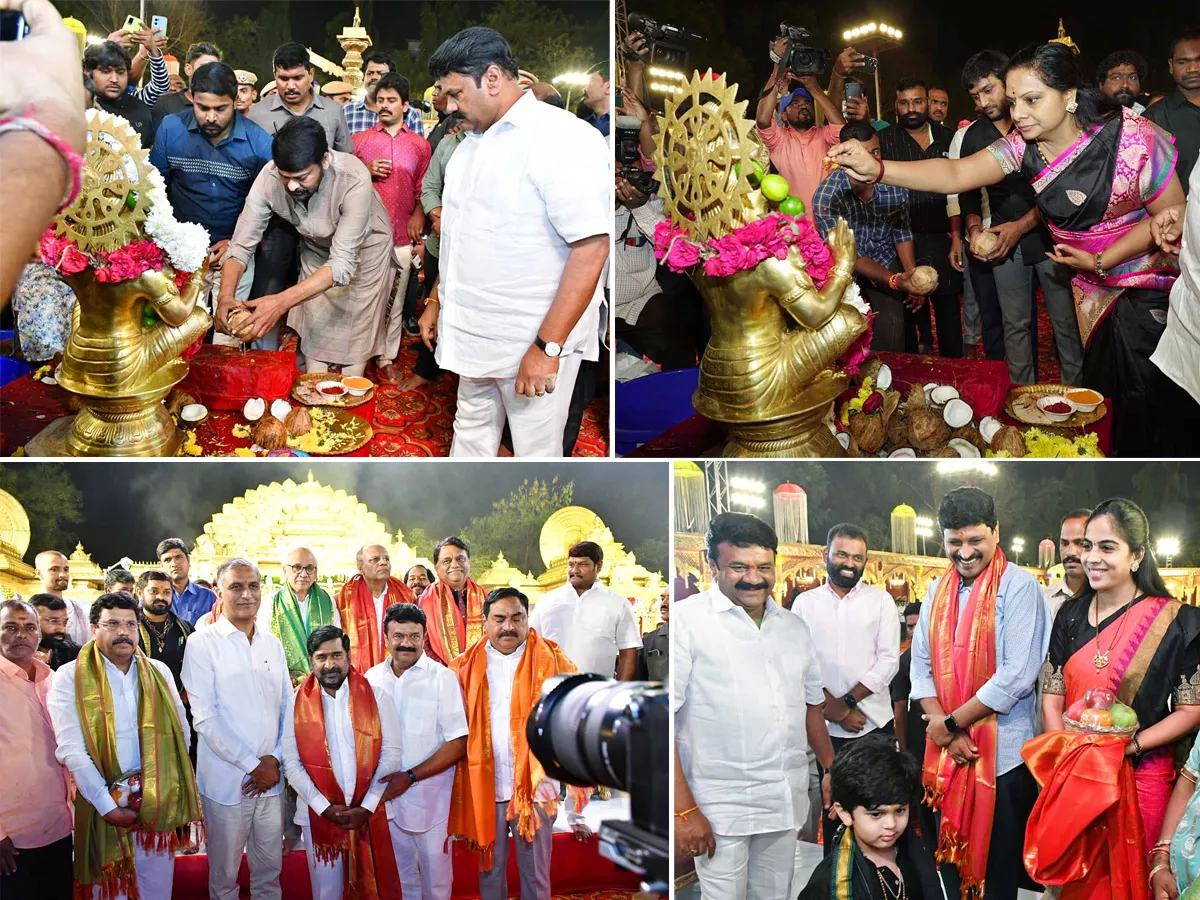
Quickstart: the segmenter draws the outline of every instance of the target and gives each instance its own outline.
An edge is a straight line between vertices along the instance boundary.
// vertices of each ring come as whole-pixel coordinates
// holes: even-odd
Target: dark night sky
[[[1150,522],[1152,542],[1164,536],[1180,537],[1184,547],[1175,564],[1200,566],[1200,463],[1150,463],[1115,461],[998,461],[998,477],[979,479],[974,484],[995,496],[1003,546],[1008,549],[1011,537],[1019,535],[1027,542],[1022,564],[1036,557],[1037,542],[1046,537],[1057,539],[1061,516],[1077,507],[1093,507],[1106,498],[1121,496],[1141,504]],[[945,492],[968,482],[961,476],[937,476],[934,461],[898,462],[826,461],[818,463],[778,461],[728,463],[729,478],[740,475],[764,482],[768,493],[787,480],[798,484],[808,492],[809,540],[820,544],[831,525],[846,521],[857,523],[875,536],[872,546],[888,550],[890,511],[901,502],[914,507],[918,514],[936,519],[936,506]],[[928,545],[931,556],[940,544],[940,532],[934,525],[935,537]],[[756,512],[769,522],[773,519],[770,506]]]
[[[166,535],[194,539],[223,504],[260,485],[289,478],[303,482],[310,468],[318,482],[353,493],[393,531],[423,527],[434,540],[462,528],[473,517],[489,513],[493,501],[507,496],[527,479],[575,481],[574,503],[596,511],[620,542],[631,548],[647,538],[668,539],[669,470],[662,463],[526,463],[517,461],[497,463],[393,460],[384,462],[306,461],[302,463],[229,461],[109,463],[105,462],[69,463],[64,466],[83,495],[84,520],[77,530],[85,548],[99,565],[105,566],[126,555],[138,561],[152,558],[154,545]]]
[[[1167,91],[1174,88],[1166,69],[1168,43],[1177,31],[1200,20],[1200,14],[1187,23],[1184,11],[1191,4],[1162,0],[1133,4],[1111,0],[1051,4],[1027,0],[975,4],[945,0],[852,0],[834,5],[772,0],[751,5],[730,0],[627,0],[629,11],[643,11],[660,21],[685,26],[709,38],[706,42],[689,43],[689,67],[730,72],[741,85],[739,100],[756,96],[772,69],[766,44],[776,33],[780,20],[810,29],[812,44],[836,54],[843,48],[842,31],[872,21],[885,22],[904,31],[904,47],[883,53],[880,71],[886,119],[895,120],[888,105],[894,84],[903,76],[916,75],[951,90],[950,118],[955,122],[972,116],[971,102],[959,84],[962,63],[974,52],[990,47],[1011,54],[1027,43],[1055,38],[1060,15],[1069,34],[1080,47],[1083,72],[1090,80],[1101,57],[1116,49],[1135,49],[1149,61],[1150,75],[1144,89]]]

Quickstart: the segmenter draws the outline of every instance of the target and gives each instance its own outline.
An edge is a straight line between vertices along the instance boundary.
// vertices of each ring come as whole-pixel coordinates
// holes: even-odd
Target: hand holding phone
[[[155,15],[156,16],[152,16],[151,27],[152,31],[161,36],[165,36],[167,32],[167,27],[168,21],[167,17]]]

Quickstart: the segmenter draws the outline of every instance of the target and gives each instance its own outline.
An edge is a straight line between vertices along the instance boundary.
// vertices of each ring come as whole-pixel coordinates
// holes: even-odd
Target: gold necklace
[[[1122,634],[1126,616],[1132,608],[1137,598],[1133,601],[1119,618],[1117,631],[1108,648],[1101,653],[1099,638],[1101,620],[1098,595],[1094,599],[1096,623],[1096,631],[1095,638],[1096,654],[1093,659],[1094,665],[1098,671],[1109,664],[1109,655]]]
[[[885,898],[893,898],[893,900],[904,900],[907,896],[905,886],[902,877],[899,880],[899,888],[898,892],[893,892],[882,875],[881,869],[877,867],[876,874],[884,894]]]
[[[173,623],[169,617],[166,621],[166,626],[160,633],[153,622],[148,619],[144,619],[149,631],[153,636],[157,645],[159,655],[165,654],[165,641],[173,625]]]
[[[1043,141],[1035,141],[1035,145],[1038,153],[1047,167],[1051,165],[1051,160],[1047,156],[1042,147]],[[1077,133],[1072,143],[1072,144],[1079,140],[1083,133],[1083,129],[1078,129]],[[1055,154],[1055,160],[1062,154]]]

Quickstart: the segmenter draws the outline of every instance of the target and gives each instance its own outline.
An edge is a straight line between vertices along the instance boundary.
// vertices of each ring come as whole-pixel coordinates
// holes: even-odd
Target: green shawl
[[[290,585],[286,585],[277,592],[272,601],[271,632],[283,643],[289,674],[294,678],[302,678],[311,672],[307,648],[307,639],[312,630],[325,625],[333,625],[333,603],[328,594],[314,583],[308,589],[308,628],[305,627],[298,600]]]

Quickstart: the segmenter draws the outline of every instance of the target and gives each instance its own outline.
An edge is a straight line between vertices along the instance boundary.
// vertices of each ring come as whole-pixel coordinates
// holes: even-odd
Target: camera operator
[[[793,194],[803,202],[806,216],[812,218],[811,205],[814,192],[822,176],[824,156],[828,148],[837,145],[840,128],[845,122],[841,110],[845,76],[861,66],[862,55],[849,46],[837,58],[831,78],[828,95],[821,89],[814,74],[795,75],[788,66],[789,35],[776,38],[772,47],[773,55],[779,58],[759,100],[756,113],[756,125],[760,138],[769,150],[772,166],[787,180]],[[819,127],[815,125],[815,106],[820,107],[828,123]],[[776,124],[776,109],[782,113],[783,125]],[[801,85],[793,90],[794,83]]]

